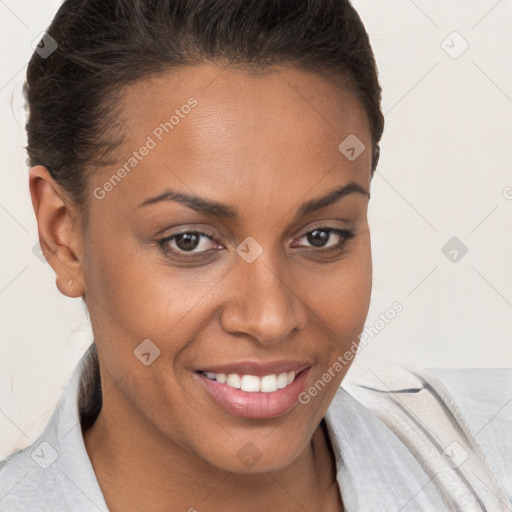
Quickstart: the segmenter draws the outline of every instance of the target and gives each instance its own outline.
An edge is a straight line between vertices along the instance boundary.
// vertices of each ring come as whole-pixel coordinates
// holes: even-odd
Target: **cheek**
[[[336,341],[345,340],[351,336],[357,336],[364,325],[369,307],[372,285],[372,270],[371,249],[369,233],[359,234],[357,241],[340,261],[333,265],[318,266],[313,272],[304,273],[305,284],[304,289],[304,297],[307,297],[306,303],[331,333],[336,335]]]
[[[134,357],[134,350],[146,339],[151,340],[161,352],[162,360],[173,361],[176,366],[181,364],[180,354],[189,340],[194,338],[208,320],[212,310],[209,306],[212,286],[219,281],[227,270],[219,265],[207,268],[182,268],[171,265],[160,252],[158,247],[140,247],[127,237],[117,236],[113,233],[102,234],[102,238],[91,242],[85,265],[86,296],[92,326],[96,340],[105,340],[101,349],[112,364],[111,371],[114,378],[120,378],[126,369],[133,366],[138,368],[140,364]]]
[[[133,335],[148,337],[162,334],[173,327],[173,323],[196,303],[201,293],[201,280],[196,279],[190,272],[174,268],[166,262],[165,256],[160,256],[160,248],[147,245],[143,247],[136,244],[133,239],[127,236],[121,236],[106,228],[97,239],[91,241],[90,247],[95,248],[88,251],[85,268],[86,294],[90,294],[92,302],[96,302],[98,315],[109,317],[110,322],[122,324]]]
[[[315,338],[318,348],[319,362],[312,375],[306,391],[306,399],[315,405],[318,414],[317,421],[323,416],[356,356],[360,335],[363,330],[369,308],[372,285],[372,270],[371,247],[369,233],[359,238],[357,246],[343,260],[324,275],[309,275],[309,288],[317,291],[308,295],[307,305],[315,313],[310,316],[311,328],[315,334]],[[312,287],[315,281],[317,287]]]

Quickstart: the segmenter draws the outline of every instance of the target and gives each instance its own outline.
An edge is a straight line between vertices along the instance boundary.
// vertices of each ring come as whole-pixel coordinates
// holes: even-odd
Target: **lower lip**
[[[261,392],[247,392],[233,388],[225,384],[209,379],[203,374],[195,371],[194,375],[198,377],[205,390],[215,403],[228,412],[233,415],[250,419],[268,419],[277,417],[285,413],[297,403],[299,395],[302,391],[310,368],[306,368],[297,374],[293,382],[285,388],[272,392],[267,393]]]

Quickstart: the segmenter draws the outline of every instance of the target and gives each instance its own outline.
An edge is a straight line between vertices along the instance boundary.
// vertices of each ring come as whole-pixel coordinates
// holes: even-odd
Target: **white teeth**
[[[239,375],[237,374],[229,374],[228,376],[227,374],[226,384],[231,387],[239,389],[241,386],[241,380]]]
[[[241,379],[241,386],[240,386],[243,391],[252,392],[259,392],[260,390],[260,380],[261,379],[256,376],[248,375],[243,375]]]
[[[289,372],[283,372],[279,374],[272,374],[261,377],[251,375],[225,374],[220,373],[216,374],[211,372],[203,372],[208,379],[217,381],[220,383],[224,383],[232,388],[239,389],[246,392],[261,392],[270,393],[286,387],[294,381],[296,374],[293,370]]]
[[[278,388],[277,383],[277,376],[274,374],[266,376],[265,376],[261,378],[261,387],[260,391],[263,392],[272,392],[277,391]]]
[[[277,386],[280,390],[288,385],[288,377],[286,372],[284,373],[280,373],[277,378]]]

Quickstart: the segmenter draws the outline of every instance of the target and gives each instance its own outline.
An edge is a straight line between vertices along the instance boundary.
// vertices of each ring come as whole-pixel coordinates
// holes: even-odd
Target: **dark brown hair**
[[[115,161],[113,150],[122,142],[123,131],[115,112],[116,97],[123,88],[137,80],[184,65],[221,62],[259,72],[280,64],[320,73],[327,77],[336,77],[340,85],[353,91],[364,105],[370,122],[372,141],[372,177],[379,158],[379,145],[384,125],[377,69],[368,36],[359,16],[348,0],[66,0],[46,31],[58,44],[57,49],[45,58],[35,52],[29,63],[25,91],[29,113],[27,125],[29,166],[44,165],[87,218],[88,173],[101,166]]]

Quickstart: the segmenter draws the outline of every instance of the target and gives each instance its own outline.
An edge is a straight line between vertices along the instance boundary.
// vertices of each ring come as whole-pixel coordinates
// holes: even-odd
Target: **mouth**
[[[227,373],[196,370],[193,374],[198,380],[208,398],[225,411],[233,415],[250,419],[268,419],[280,416],[290,411],[298,402],[298,397],[304,389],[305,381],[309,373],[309,366],[298,371],[293,370],[264,374],[257,375],[238,372]]]

